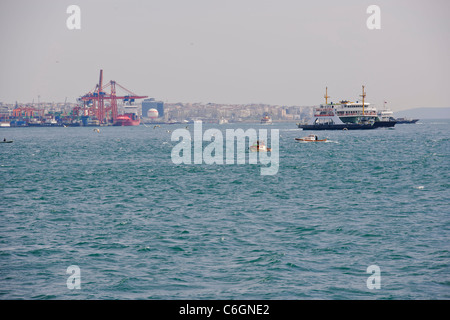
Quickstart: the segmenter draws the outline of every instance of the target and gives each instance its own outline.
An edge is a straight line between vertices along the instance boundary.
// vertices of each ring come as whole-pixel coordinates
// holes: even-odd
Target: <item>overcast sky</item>
[[[77,97],[93,89],[98,81],[99,70],[103,68],[105,81],[113,80],[136,93],[169,102],[264,103],[282,105],[316,105],[324,101],[323,97],[326,85],[332,102],[344,99],[356,100],[361,92],[361,84],[366,86],[367,100],[380,107],[385,100],[394,111],[418,107],[448,107],[450,82],[450,0],[417,1],[411,0],[368,1],[362,0],[319,0],[311,1],[289,0],[143,0],[91,1],[71,0],[36,1],[0,0],[0,101],[6,103],[39,101],[75,102]],[[81,30],[69,30],[66,25],[67,6],[77,4],[81,10]],[[370,16],[365,10],[373,3],[381,8],[381,30],[369,30],[365,23]]]

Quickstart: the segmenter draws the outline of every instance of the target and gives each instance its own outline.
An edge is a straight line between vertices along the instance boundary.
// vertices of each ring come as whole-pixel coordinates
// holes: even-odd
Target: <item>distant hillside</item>
[[[408,118],[429,119],[444,119],[442,118],[450,119],[450,107],[446,107],[442,108],[432,107],[428,108],[424,107],[422,108],[418,108],[399,111],[394,113],[395,118],[402,117]]]

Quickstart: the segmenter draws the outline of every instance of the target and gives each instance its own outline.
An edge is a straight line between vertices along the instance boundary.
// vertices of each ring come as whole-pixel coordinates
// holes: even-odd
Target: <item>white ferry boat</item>
[[[306,124],[298,124],[298,127],[307,130],[340,130],[363,129],[373,129],[381,127],[393,127],[396,122],[394,121],[384,121],[379,118],[375,107],[370,106],[370,103],[365,102],[366,94],[364,90],[364,86],[362,86],[362,102],[351,102],[347,100],[343,100],[338,103],[328,103],[327,87],[324,98],[326,99],[325,104],[321,104],[314,112],[314,116],[310,122]]]

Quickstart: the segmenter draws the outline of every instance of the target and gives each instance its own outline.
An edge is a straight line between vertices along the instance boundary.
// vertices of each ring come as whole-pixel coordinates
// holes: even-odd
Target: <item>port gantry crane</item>
[[[21,117],[28,118],[32,118],[37,116],[38,117],[43,118],[44,113],[44,109],[37,109],[32,106],[20,106],[22,107],[17,107],[13,109],[12,116],[16,118],[23,118]]]
[[[111,81],[103,85],[103,70],[100,70],[99,82],[96,86],[95,89],[84,95],[80,99],[83,103],[83,107],[74,108],[73,113],[79,115],[80,110],[83,114],[96,118],[103,124],[110,122],[114,123],[116,121],[118,114],[118,108],[117,101],[122,100],[126,103],[131,103],[135,101],[135,99],[143,99],[149,96],[139,96],[125,88],[115,81]],[[117,95],[116,86],[126,92],[126,94],[119,96]],[[105,105],[105,99],[110,101],[109,105]],[[110,93],[108,93],[104,90],[110,88]]]

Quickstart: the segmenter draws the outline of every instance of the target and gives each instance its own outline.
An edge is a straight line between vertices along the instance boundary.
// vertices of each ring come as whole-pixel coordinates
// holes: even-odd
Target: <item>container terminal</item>
[[[94,89],[85,94],[77,99],[77,104],[68,112],[51,112],[45,113],[44,109],[37,108],[33,106],[16,106],[13,110],[11,115],[3,116],[0,120],[0,127],[52,127],[83,126],[134,126],[140,124],[140,118],[138,114],[138,108],[135,104],[137,99],[144,99],[149,96],[138,95],[127,89],[115,81],[112,80],[103,84],[103,70],[100,70],[99,80]],[[124,113],[119,114],[119,104]]]

